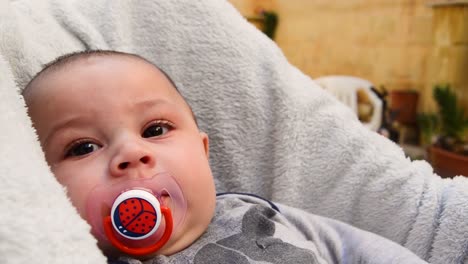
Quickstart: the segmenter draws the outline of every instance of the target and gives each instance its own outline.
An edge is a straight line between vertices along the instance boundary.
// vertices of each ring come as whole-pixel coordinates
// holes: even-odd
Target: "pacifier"
[[[125,253],[136,256],[147,255],[155,252],[165,245],[170,238],[173,231],[177,229],[183,222],[187,208],[187,204],[180,187],[174,178],[168,174],[162,173],[147,179],[141,179],[125,180],[111,185],[107,184],[99,185],[90,192],[87,203],[87,218],[92,227],[93,234],[102,240],[107,240],[115,247]]]

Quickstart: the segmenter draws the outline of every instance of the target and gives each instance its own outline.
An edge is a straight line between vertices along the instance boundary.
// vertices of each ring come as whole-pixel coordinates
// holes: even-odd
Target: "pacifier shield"
[[[129,239],[138,240],[146,238],[152,235],[158,228],[161,222],[161,215],[160,204],[157,198],[149,192],[141,190],[129,190],[118,196],[113,205],[111,211],[113,227],[119,234]]]
[[[175,178],[167,173],[159,173],[150,178],[124,179],[111,184],[105,183],[97,186],[89,192],[87,201],[86,214],[86,218],[92,227],[92,232],[99,241],[106,241],[111,242],[107,231],[110,230],[117,240],[124,245],[131,248],[144,248],[149,247],[161,240],[168,228],[168,220],[164,211],[170,211],[172,224],[171,230],[177,230],[184,221],[187,208],[187,203],[180,187]],[[108,225],[103,223],[103,219],[108,219]]]

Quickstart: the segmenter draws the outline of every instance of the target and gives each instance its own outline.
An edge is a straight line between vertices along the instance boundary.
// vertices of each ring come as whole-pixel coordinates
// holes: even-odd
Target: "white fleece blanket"
[[[10,1],[0,0],[0,178],[2,183],[0,187],[0,263],[105,263],[105,259],[95,245],[95,241],[88,233],[89,228],[74,210],[48,168],[18,92],[45,63],[64,53],[88,48],[113,49],[137,53],[158,64],[171,75],[197,114],[201,128],[209,134],[211,146],[210,159],[218,191],[250,192],[318,214],[344,221],[396,241],[432,263],[468,263],[468,179],[460,177],[451,180],[438,178],[427,163],[409,161],[398,146],[363,127],[348,109],[317,87],[311,79],[289,64],[277,46],[245,20],[229,3],[219,0],[117,0],[76,0]]]

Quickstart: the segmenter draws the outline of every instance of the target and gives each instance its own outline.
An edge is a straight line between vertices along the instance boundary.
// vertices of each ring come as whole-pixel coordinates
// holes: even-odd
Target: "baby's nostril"
[[[140,161],[145,164],[149,162],[149,157],[147,156],[145,156],[141,158]]]
[[[123,162],[119,164],[118,168],[121,169],[126,169],[128,167],[129,163],[130,162]]]

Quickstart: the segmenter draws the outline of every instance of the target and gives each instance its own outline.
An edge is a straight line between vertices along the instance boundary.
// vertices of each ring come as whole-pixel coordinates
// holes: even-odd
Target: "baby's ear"
[[[199,131],[200,135],[200,136],[202,140],[204,146],[205,152],[207,159],[209,158],[209,140],[208,135],[204,132]]]

